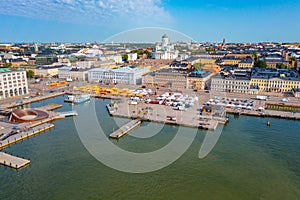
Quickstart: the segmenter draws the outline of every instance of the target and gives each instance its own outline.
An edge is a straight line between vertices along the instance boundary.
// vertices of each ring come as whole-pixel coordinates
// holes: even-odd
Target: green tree
[[[266,62],[264,61],[258,60],[260,61],[255,62],[254,67],[261,68],[267,68],[268,66]]]
[[[256,52],[253,52],[252,55],[255,62],[259,61],[258,60],[258,57]]]
[[[282,63],[277,63],[276,66],[276,68],[281,69],[285,69],[290,68],[288,66]]]
[[[147,58],[151,58],[152,56],[152,52],[151,52],[147,50],[136,50],[138,49],[130,51],[133,53],[137,53],[138,57],[139,57],[145,54],[147,57]]]
[[[122,60],[126,62],[128,61],[128,54],[123,54],[122,56]]]
[[[12,63],[7,63],[7,62],[3,64],[3,67],[7,68],[11,68],[12,67]]]
[[[147,55],[147,58],[152,58],[152,52],[151,52],[147,50],[145,50],[144,53],[145,54]]]
[[[198,71],[200,71],[202,69],[203,65],[204,64],[199,63],[195,63],[193,66],[194,69]]]
[[[33,78],[35,74],[34,75],[34,71],[30,70],[29,70],[26,72],[27,76],[28,79],[32,79]]]

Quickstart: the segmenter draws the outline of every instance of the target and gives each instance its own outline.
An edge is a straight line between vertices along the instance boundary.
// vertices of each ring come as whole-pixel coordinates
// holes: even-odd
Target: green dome
[[[163,38],[167,38],[169,37],[165,34],[161,37]]]

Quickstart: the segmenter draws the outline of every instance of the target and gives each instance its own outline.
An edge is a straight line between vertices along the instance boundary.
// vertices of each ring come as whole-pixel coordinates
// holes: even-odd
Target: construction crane
[[[106,60],[108,60],[108,58],[105,53],[104,49],[102,49],[102,47],[96,42],[98,41],[94,41],[94,42],[98,48],[103,54]]]

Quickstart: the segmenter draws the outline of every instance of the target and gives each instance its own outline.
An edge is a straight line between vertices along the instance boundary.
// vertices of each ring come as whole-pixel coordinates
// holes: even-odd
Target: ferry
[[[66,99],[64,99],[65,102],[77,104],[83,103],[89,100],[90,100],[90,95],[86,94],[84,95],[77,95],[79,96],[72,95],[68,95]]]
[[[90,100],[90,95],[86,94],[87,95],[81,95],[77,97],[75,97],[73,102],[74,104],[78,104],[83,103]]]

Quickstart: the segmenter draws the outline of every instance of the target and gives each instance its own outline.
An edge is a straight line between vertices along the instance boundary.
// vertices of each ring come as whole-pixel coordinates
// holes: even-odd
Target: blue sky
[[[91,42],[95,40],[102,41],[117,33],[131,29],[146,27],[162,27],[175,30],[184,33],[192,38],[196,41],[221,41],[224,37],[229,42],[253,42],[268,41],[289,42],[300,41],[300,28],[299,24],[300,18],[299,12],[300,8],[300,0],[253,0],[249,1],[243,0],[142,0],[12,0],[0,0],[0,20],[2,28],[0,40],[2,42]],[[149,41],[156,40],[149,35]]]

